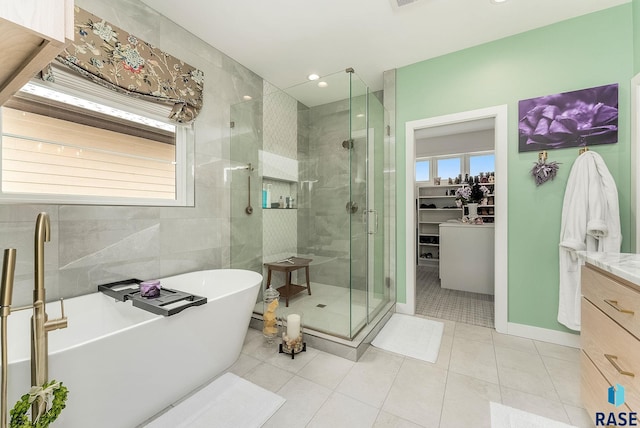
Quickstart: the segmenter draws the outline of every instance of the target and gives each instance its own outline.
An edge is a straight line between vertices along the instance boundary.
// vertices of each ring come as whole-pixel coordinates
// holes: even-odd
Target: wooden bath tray
[[[135,307],[160,315],[169,316],[176,314],[189,307],[202,305],[206,303],[208,298],[187,293],[177,290],[165,288],[161,287],[159,296],[151,298],[140,296],[139,284],[143,281],[136,279],[129,279],[108,284],[98,285],[98,290],[120,301],[125,301],[130,300]]]

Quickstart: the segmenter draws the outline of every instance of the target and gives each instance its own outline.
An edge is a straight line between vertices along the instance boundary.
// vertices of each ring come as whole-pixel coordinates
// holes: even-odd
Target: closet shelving
[[[451,185],[419,186],[417,194],[417,254],[418,264],[423,265],[427,265],[438,262],[439,258],[439,224],[447,221],[451,219],[460,219],[462,216],[462,208],[457,208],[454,194],[456,189],[463,185]]]
[[[438,262],[440,256],[439,225],[450,220],[459,220],[468,213],[467,207],[457,208],[455,193],[457,188],[469,185],[465,184],[451,184],[419,186],[417,190],[416,208],[417,212],[416,220],[417,244],[417,261],[419,265],[430,265]],[[495,218],[495,204],[478,205],[478,214],[485,223],[492,223]],[[490,192],[487,196],[489,202],[494,202],[494,183],[479,183],[489,188]]]

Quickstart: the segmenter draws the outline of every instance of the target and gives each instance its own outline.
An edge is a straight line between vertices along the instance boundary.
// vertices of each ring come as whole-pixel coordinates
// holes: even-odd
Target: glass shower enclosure
[[[262,99],[239,103],[231,107],[231,162],[226,179],[231,180],[231,267],[255,270],[267,278],[263,263],[279,261],[294,256],[310,259],[310,292],[304,290],[289,299],[289,308],[281,298],[280,310],[303,313],[306,328],[350,340],[395,300],[394,278],[395,260],[390,241],[394,232],[395,206],[391,193],[392,186],[390,172],[394,170],[393,153],[381,93],[373,94],[353,70],[349,69],[282,90],[265,82]],[[292,283],[306,285],[303,269],[292,272]],[[272,272],[273,288],[282,286],[285,280],[283,272]],[[255,305],[255,314],[263,314],[262,293]]]

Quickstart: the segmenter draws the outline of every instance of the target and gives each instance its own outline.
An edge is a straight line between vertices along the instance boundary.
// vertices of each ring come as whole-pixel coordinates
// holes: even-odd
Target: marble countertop
[[[627,280],[639,286],[640,286],[640,254],[630,253],[606,253],[596,252],[580,251],[576,253],[582,260],[613,274],[619,277]]]

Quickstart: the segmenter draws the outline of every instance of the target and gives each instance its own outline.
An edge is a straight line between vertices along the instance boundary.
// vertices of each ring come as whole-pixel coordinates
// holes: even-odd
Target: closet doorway
[[[479,127],[493,130],[495,163],[495,213],[494,258],[495,298],[494,311],[495,327],[498,332],[506,333],[507,327],[507,193],[507,106],[497,106],[488,108],[407,122],[406,127],[406,226],[406,303],[397,305],[398,312],[415,314],[417,302],[416,295],[416,280],[418,272],[424,281],[424,269],[419,271],[416,267],[419,256],[416,229],[416,155],[416,140],[421,134],[442,135],[470,132]]]

